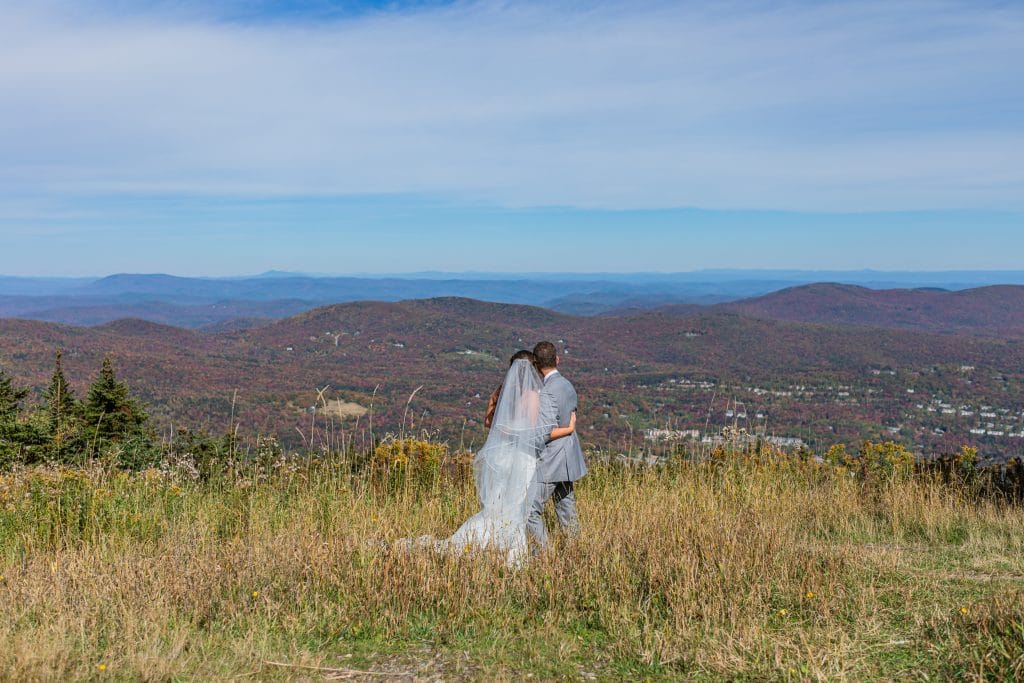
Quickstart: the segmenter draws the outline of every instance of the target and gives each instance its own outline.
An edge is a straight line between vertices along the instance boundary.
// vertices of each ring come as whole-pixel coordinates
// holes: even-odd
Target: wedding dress
[[[488,438],[474,460],[474,479],[481,510],[467,521],[448,539],[435,541],[429,537],[422,537],[414,543],[419,546],[432,546],[437,550],[460,554],[483,550],[492,550],[505,554],[509,566],[519,566],[526,557],[528,548],[526,526],[529,504],[528,496],[536,468],[536,459],[555,424],[543,425],[540,413],[540,392],[543,385],[542,377],[528,360],[517,360],[511,366],[504,381]]]

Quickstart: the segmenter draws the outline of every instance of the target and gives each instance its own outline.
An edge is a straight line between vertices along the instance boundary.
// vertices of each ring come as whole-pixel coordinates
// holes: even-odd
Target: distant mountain
[[[786,287],[817,282],[833,282],[859,285],[877,289],[930,287],[946,289],[964,289],[999,284],[1024,284],[1024,270],[1012,271],[933,271],[825,270],[747,269],[704,269],[684,272],[584,273],[544,273],[426,272],[375,276],[403,279],[479,280],[543,280],[564,282],[583,281],[597,281],[638,284],[694,284],[731,286],[736,283],[749,282],[771,283],[770,291]]]
[[[272,271],[245,278],[181,278],[175,275],[122,273],[99,279],[44,279],[0,278],[0,317],[18,317],[76,325],[100,325],[125,316],[167,325],[210,330],[242,329],[326,305],[359,301],[396,301],[445,297],[461,297],[500,303],[536,305],[572,314],[601,315],[673,305],[724,305],[722,310],[787,321],[866,325],[938,332],[969,332],[996,335],[1021,335],[1014,295],[972,294],[964,288],[991,282],[1024,283],[1024,273],[949,272],[943,273],[773,271],[769,270],[708,270],[684,273],[515,274],[457,273],[421,273],[417,275],[355,278]],[[833,276],[841,284],[828,286],[808,285],[807,278]],[[880,286],[920,288],[880,290]],[[785,288],[779,297],[767,296]]]
[[[71,292],[84,285],[93,281],[97,278],[63,278],[41,277],[22,277],[0,276],[0,296],[46,296]]]
[[[558,311],[578,315],[600,315],[617,314],[624,311],[653,309],[668,306],[681,306],[702,307],[733,300],[735,297],[694,293],[688,297],[655,291],[626,297],[620,292],[601,292],[590,294],[572,294],[552,300],[545,306]]]
[[[787,289],[760,297],[720,305],[718,309],[750,317],[802,322],[883,327],[942,333],[962,333],[1002,337],[1024,337],[1024,286],[1008,285],[987,287],[958,291],[947,291],[933,288],[917,289],[874,290],[856,286],[833,284],[814,284]]]
[[[232,321],[265,321],[277,319],[309,310],[314,303],[292,300],[252,301],[223,301],[214,303],[182,305],[155,301],[114,304],[93,304],[88,301],[61,299],[56,307],[20,307],[22,312],[7,316],[85,326],[94,326],[126,318],[134,318],[162,324],[188,328],[205,329],[224,325],[233,326],[244,325]],[[0,301],[0,313],[17,307]]]
[[[441,297],[463,297],[502,303],[538,305],[571,313],[596,314],[624,308],[648,308],[667,303],[715,303],[767,292],[777,287],[777,283],[739,282],[732,285],[666,281],[653,284],[645,280],[553,279],[478,279],[317,277],[276,272],[248,278],[186,278],[160,274],[118,274],[95,280],[74,281],[53,294],[42,284],[37,291],[27,287],[22,280],[12,281],[9,294],[0,280],[0,317],[16,317],[82,325],[99,324],[122,317],[135,317],[162,323],[197,328],[229,324],[232,319],[277,319],[324,305],[360,301],[394,301]]]
[[[114,275],[86,284],[76,291],[77,296],[98,297],[117,297],[119,301],[155,301],[182,304],[197,304],[225,300],[267,301],[285,299],[300,300],[318,304],[357,301],[392,301],[441,297],[466,297],[501,303],[517,303],[559,308],[559,302],[580,299],[603,306],[605,311],[617,307],[626,301],[650,301],[652,305],[668,302],[722,301],[766,293],[780,287],[776,281],[747,280],[730,283],[709,283],[645,277],[605,279],[601,276],[581,277],[536,276],[519,279],[440,278],[352,277],[320,277],[275,273],[270,276],[231,279],[185,278],[166,275]]]

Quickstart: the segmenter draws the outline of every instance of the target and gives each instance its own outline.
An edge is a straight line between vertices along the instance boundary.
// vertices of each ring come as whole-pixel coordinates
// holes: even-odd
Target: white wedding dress
[[[460,554],[486,550],[505,554],[509,566],[520,566],[525,559],[528,551],[526,526],[529,504],[528,496],[535,472],[538,455],[554,425],[541,425],[540,406],[540,391],[543,385],[542,377],[528,360],[517,360],[511,366],[504,381],[489,434],[484,446],[477,454],[474,461],[474,477],[481,510],[462,525],[450,538],[438,541],[423,536],[413,544],[421,547],[432,546],[439,551]]]

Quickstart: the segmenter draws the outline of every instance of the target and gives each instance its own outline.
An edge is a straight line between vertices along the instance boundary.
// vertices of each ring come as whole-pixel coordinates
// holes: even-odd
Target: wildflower
[[[809,591],[808,590],[805,597],[809,600],[814,599],[815,595],[813,592]]]
[[[1,582],[5,581],[5,577],[4,575],[0,575],[0,582]]]
[[[106,664],[102,663],[98,663],[100,664],[97,664],[97,670],[100,672],[105,672],[107,668]]]
[[[780,609],[778,612],[779,616],[780,616],[784,617],[788,615],[788,610],[784,609]]]
[[[253,591],[252,594],[251,594],[254,599],[259,597],[259,591]]]
[[[960,612],[961,615],[967,615],[969,611],[967,607],[961,607]],[[2,580],[2,577],[0,577],[0,580]]]

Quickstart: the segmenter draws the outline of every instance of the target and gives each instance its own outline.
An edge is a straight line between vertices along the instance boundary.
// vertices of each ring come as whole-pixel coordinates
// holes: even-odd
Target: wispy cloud
[[[805,210],[1024,208],[1024,11],[1018,3],[885,2],[815,2],[528,4],[481,2],[308,21],[289,16],[239,21],[184,3],[155,12],[70,3],[0,3],[0,183],[7,194],[192,193],[254,196],[379,193],[433,193],[516,206],[769,208]]]

